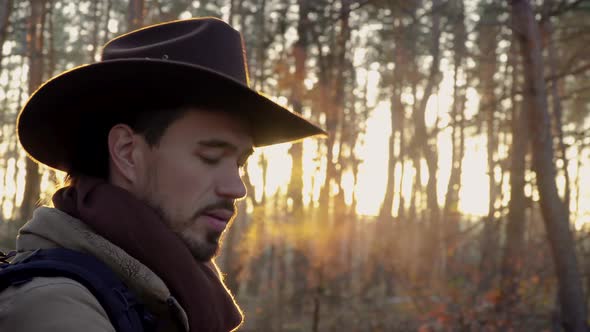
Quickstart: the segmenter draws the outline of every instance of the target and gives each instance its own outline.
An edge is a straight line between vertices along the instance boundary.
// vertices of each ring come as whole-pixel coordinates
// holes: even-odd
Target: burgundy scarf
[[[190,331],[199,331],[223,332],[232,330],[241,324],[242,316],[237,306],[216,273],[204,263],[196,261],[178,236],[169,229],[149,206],[137,199],[128,191],[95,178],[82,177],[75,186],[60,189],[52,196],[55,207],[84,222],[96,232],[121,248],[155,272],[165,283],[186,311],[189,319]]]

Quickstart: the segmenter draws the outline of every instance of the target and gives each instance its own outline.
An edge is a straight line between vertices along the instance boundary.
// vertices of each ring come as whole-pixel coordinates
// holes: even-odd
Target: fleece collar
[[[102,261],[114,271],[139,297],[146,306],[154,313],[160,315],[168,315],[170,305],[174,306],[177,313],[186,331],[188,331],[188,319],[185,311],[171,294],[164,282],[151,270],[120,248],[94,232],[81,221],[57,209],[48,207],[41,207],[34,211],[33,218],[20,229],[16,244],[19,255],[16,258],[17,262],[29,252],[38,249],[45,249],[59,247],[63,247],[92,255]]]

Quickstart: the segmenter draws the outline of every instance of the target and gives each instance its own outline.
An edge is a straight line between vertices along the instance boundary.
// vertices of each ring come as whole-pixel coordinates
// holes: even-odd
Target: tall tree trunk
[[[510,47],[510,56],[509,60],[512,71],[511,79],[512,135],[512,141],[510,155],[510,197],[505,235],[506,241],[501,264],[500,300],[497,306],[497,310],[509,315],[511,307],[519,301],[519,295],[517,291],[519,279],[519,267],[523,262],[524,243],[527,205],[524,189],[525,185],[526,158],[529,140],[528,119],[523,105],[516,100],[518,79],[517,55],[516,40],[512,40]]]
[[[415,222],[417,221],[418,213],[418,208],[422,209],[419,202],[420,193],[422,189],[421,180],[421,170],[420,155],[417,150],[416,145],[416,141],[414,138],[409,142],[408,153],[416,173],[415,173],[410,196],[410,204],[408,214],[408,220]],[[413,72],[410,74],[414,77],[412,85],[412,95],[414,100],[417,100],[417,87],[418,83],[417,76],[417,67],[415,63],[412,64]],[[413,103],[412,108],[412,114],[417,113],[417,107],[416,103]]]
[[[481,96],[480,111],[485,122],[487,143],[488,188],[489,195],[488,206],[488,214],[484,221],[484,228],[481,234],[480,251],[481,251],[480,268],[481,277],[478,287],[481,292],[487,291],[491,285],[496,270],[499,244],[498,223],[495,217],[497,196],[498,190],[495,175],[497,142],[496,137],[498,135],[495,114],[497,110],[497,99],[495,95],[496,84],[494,77],[498,69],[497,62],[497,42],[499,31],[495,9],[493,4],[482,4],[484,21],[480,22],[478,42],[481,60],[479,74],[479,88]]]
[[[158,16],[159,22],[156,23],[168,21],[175,20],[179,19],[180,14],[186,11],[191,11],[192,0],[168,1],[169,6],[167,11],[164,11],[162,7],[160,2],[161,0],[157,0],[158,12]],[[207,1],[199,1],[200,5],[198,10],[201,10],[207,6]],[[141,6],[145,7],[145,1],[146,0],[142,0],[144,2]],[[145,9],[143,9],[144,14],[143,15],[145,21]],[[132,0],[130,1],[136,1]]]
[[[453,92],[453,101],[450,114],[452,127],[451,138],[451,168],[446,192],[441,229],[441,238],[442,252],[449,253],[442,255],[441,274],[442,279],[446,278],[449,261],[453,256],[449,250],[453,245],[451,240],[459,231],[460,224],[459,195],[461,186],[462,162],[464,155],[464,112],[466,100],[466,92],[467,84],[459,84],[461,74],[467,75],[463,69],[464,59],[467,53],[465,44],[467,37],[465,22],[465,12],[463,0],[455,0],[450,3],[453,7],[451,12],[454,14],[453,49],[453,63],[454,67]]]
[[[229,8],[228,23],[232,26],[234,26],[234,20],[236,8],[236,3],[235,5],[236,0],[230,0]]]
[[[408,213],[408,219],[413,222],[422,221],[418,219],[419,217],[418,210],[424,208],[421,205],[420,199],[421,197],[423,188],[421,184],[421,179],[422,165],[420,161],[419,156],[413,151],[412,160],[413,167],[415,170],[414,181],[413,179],[412,188],[410,200],[410,205]]]
[[[400,114],[399,121],[397,126],[399,134],[399,152],[398,157],[401,168],[400,169],[400,177],[397,190],[399,194],[398,206],[397,211],[397,216],[398,220],[405,220],[406,215],[405,208],[405,197],[403,194],[403,188],[406,175],[406,167],[405,163],[406,159],[405,121],[405,114]]]
[[[466,99],[465,94],[466,84],[459,86],[459,76],[463,68],[463,61],[466,55],[466,51],[465,42],[467,37],[466,32],[463,0],[456,0],[452,3],[456,6],[457,15],[455,24],[454,33],[453,49],[454,53],[454,78],[453,101],[451,108],[451,117],[452,129],[451,138],[452,142],[451,146],[452,150],[451,165],[449,180],[446,193],[444,210],[443,215],[444,224],[443,229],[444,239],[458,231],[459,213],[459,193],[461,186],[462,162],[464,155],[464,111]]]
[[[295,66],[294,80],[291,93],[291,102],[294,112],[301,115],[303,112],[303,103],[305,91],[304,81],[307,75],[306,66],[309,41],[309,33],[308,29],[310,25],[309,16],[309,1],[305,0],[298,0],[299,10],[299,16],[297,25],[298,39],[293,45],[292,53],[294,58]],[[303,148],[302,144],[296,143],[291,146],[290,151],[292,158],[292,172],[288,188],[288,197],[293,201],[292,212],[295,222],[300,222],[305,221],[303,201]],[[293,253],[293,273],[292,278],[293,288],[296,294],[307,289],[307,276],[308,262],[302,250],[296,250],[302,248],[303,243],[295,243],[296,248]],[[293,303],[293,308],[295,316],[299,316],[303,311],[304,297],[300,296],[295,296]]]
[[[443,219],[445,223],[445,228],[452,232],[453,225],[450,225],[456,218],[459,213],[459,194],[461,183],[461,178],[460,167],[462,158],[459,157],[460,128],[459,127],[461,123],[460,120],[459,109],[464,106],[460,104],[458,92],[459,86],[457,85],[458,67],[455,67],[455,78],[453,104],[451,108],[452,134],[451,132],[451,166],[449,180],[447,187],[445,199],[445,204],[443,212]]]
[[[12,175],[12,179],[10,179],[16,188],[17,187],[20,170],[18,166],[19,156],[20,158],[17,148],[18,146],[19,148],[18,139],[12,135],[13,136],[10,141],[12,146],[10,148],[6,159],[14,158],[15,163],[14,172]],[[10,204],[12,208],[11,215],[11,220],[18,222],[22,222],[26,220],[21,215],[21,210],[17,208],[17,196],[15,192],[11,198]],[[25,92],[25,83],[22,79],[22,75],[17,86],[18,93],[17,96],[17,105],[22,109],[23,101],[23,95]],[[29,60],[29,58],[25,56],[22,56],[19,64],[22,69]],[[7,183],[9,175],[7,172],[6,179]]]
[[[337,154],[335,162],[330,162],[333,182],[338,187],[338,192],[332,199],[331,205],[332,209],[329,226],[336,227],[337,223],[342,223],[342,235],[333,244],[336,250],[341,253],[338,257],[335,263],[340,266],[344,266],[346,257],[346,247],[348,246],[346,232],[350,230],[350,223],[355,221],[353,218],[347,218],[344,191],[341,185],[343,172],[346,167],[342,161],[342,152],[344,144],[351,139],[347,136],[351,132],[345,129],[346,101],[346,71],[351,67],[347,65],[348,46],[351,35],[349,22],[350,6],[353,0],[340,0],[339,19],[339,30],[336,38],[335,51],[332,56],[332,90],[333,119],[339,135],[337,142]],[[342,293],[346,286],[347,282],[347,276],[342,276],[330,284],[330,291],[338,294]],[[334,297],[328,298],[331,304],[336,304],[338,300]]]
[[[53,77],[55,74],[57,63],[57,56],[56,51],[54,34],[55,30],[53,10],[55,0],[48,0],[48,9],[46,14],[47,20],[47,26],[46,30],[47,36],[47,62],[45,66],[45,77]]]
[[[509,314],[513,305],[519,301],[517,289],[519,282],[519,268],[523,262],[525,223],[525,216],[527,209],[526,197],[524,192],[527,148],[529,140],[528,119],[523,105],[517,105],[516,98],[512,97],[512,133],[510,177],[510,196],[508,216],[505,231],[506,244],[504,250],[501,266],[501,295],[498,305],[499,311]],[[515,63],[516,52],[511,52],[512,58],[512,95],[516,96],[517,72]],[[513,42],[511,49],[515,50]]]
[[[255,54],[256,60],[256,65],[253,84],[261,91],[265,91],[264,85],[266,80],[266,70],[265,66],[268,47],[267,36],[271,35],[267,32],[266,23],[267,16],[266,7],[266,0],[258,0],[261,2],[257,6],[256,24],[257,38]]]
[[[334,199],[333,207],[336,214],[336,218],[340,219],[344,217],[346,210],[344,190],[341,187],[343,173],[346,166],[343,160],[343,148],[350,139],[352,132],[347,122],[348,114],[352,112],[346,105],[347,70],[351,68],[348,64],[347,58],[351,33],[351,29],[349,24],[351,0],[340,0],[340,13],[339,17],[340,29],[338,34],[336,47],[338,51],[336,52],[334,62],[335,77],[334,82],[334,103],[340,136],[338,143],[338,153],[335,166],[338,165],[335,174],[335,182],[338,187],[338,192]]]
[[[333,42],[330,46],[329,52],[326,54],[323,48],[324,46],[318,31],[312,29],[313,37],[318,49],[318,82],[320,95],[318,100],[317,109],[325,110],[326,120],[326,128],[327,132],[331,133],[325,141],[327,162],[325,182],[320,191],[320,196],[319,200],[321,208],[319,212],[321,221],[330,223],[334,222],[329,212],[333,211],[331,192],[331,187],[336,178],[336,166],[334,162],[334,150],[337,143],[336,136],[339,126],[340,115],[338,114],[341,110],[336,106],[336,93],[335,88],[337,87],[334,63],[339,51],[337,44],[339,40],[335,38],[335,27],[334,22],[330,22],[332,26],[327,26],[326,22],[322,20],[321,24],[315,24],[321,29],[322,33],[330,34],[329,40]],[[315,9],[315,14],[322,15],[326,6],[332,11],[335,1],[330,4],[326,3],[319,4],[311,8]]]
[[[548,56],[549,74],[552,78],[550,88],[552,107],[552,113],[555,125],[554,126],[557,137],[557,148],[559,153],[559,157],[562,161],[562,169],[564,176],[565,183],[564,188],[564,195],[563,199],[567,215],[567,220],[570,220],[571,184],[569,169],[569,160],[567,157],[567,148],[564,141],[563,122],[563,112],[560,94],[558,88],[560,80],[558,76],[558,59],[557,50],[555,46],[555,39],[553,35],[553,26],[551,21],[551,17],[546,17],[543,21],[543,29],[546,35],[547,54]],[[545,3],[548,5],[553,1],[549,1]]]
[[[379,215],[381,221],[386,221],[391,218],[396,188],[395,177],[395,168],[396,162],[395,149],[396,133],[399,132],[400,140],[402,135],[400,131],[399,126],[403,120],[404,114],[404,107],[401,98],[402,90],[404,82],[403,73],[404,65],[407,60],[407,56],[404,43],[405,33],[404,24],[401,19],[393,19],[394,25],[393,29],[394,33],[394,50],[393,58],[395,66],[393,72],[393,76],[391,90],[391,133],[389,139],[388,163],[387,180],[385,195],[381,207]],[[400,149],[402,144],[400,141]]]
[[[0,73],[2,72],[2,68],[3,52],[1,52],[2,49],[7,36],[8,28],[10,24],[10,18],[13,8],[13,0],[0,0]]]
[[[438,202],[437,186],[438,160],[436,145],[432,144],[430,138],[438,136],[438,131],[436,127],[429,133],[426,127],[425,116],[429,99],[439,84],[441,76],[440,67],[441,54],[440,49],[441,23],[441,0],[432,0],[432,26],[431,33],[430,53],[432,60],[422,98],[419,103],[419,107],[413,115],[415,128],[415,139],[425,161],[429,175],[428,179],[426,192],[427,206],[427,217],[429,224],[426,246],[426,253],[428,257],[424,262],[426,267],[431,267],[433,273],[431,275],[433,281],[440,280],[438,277],[440,259],[440,255],[447,254],[441,252],[440,213]],[[421,174],[417,174],[418,178]]]
[[[28,27],[28,34],[29,78],[28,86],[29,94],[31,94],[41,85],[43,78],[43,36],[46,8],[46,0],[31,0],[31,9]],[[23,199],[19,214],[21,221],[25,221],[31,216],[33,211],[37,206],[40,195],[40,185],[41,177],[39,171],[39,165],[31,159],[27,157],[26,164],[26,175]]]
[[[144,12],[144,0],[130,0],[128,6],[127,10],[127,14],[128,32],[139,28],[143,26]]]
[[[418,110],[414,113],[415,133],[415,138],[417,141],[427,165],[429,175],[429,179],[427,185],[427,201],[430,221],[435,225],[438,221],[439,211],[437,193],[436,187],[437,183],[437,160],[436,149],[429,141],[429,137],[436,136],[436,128],[433,133],[429,133],[426,128],[425,115],[427,108],[428,100],[435,90],[440,80],[440,37],[441,33],[440,22],[440,0],[433,0],[432,5],[434,9],[432,15],[432,24],[430,53],[432,56],[432,61],[422,99],[420,101]]]
[[[109,39],[110,35],[108,27],[111,16],[112,2],[114,0],[103,0],[106,1],[105,8],[104,12],[105,16],[103,29],[104,33],[103,38],[101,43],[102,45],[106,44]]]
[[[546,85],[545,83],[539,31],[530,2],[526,0],[514,0],[510,1],[512,7],[514,30],[520,43],[525,81],[524,94],[527,114],[532,137],[533,167],[536,177],[541,209],[557,275],[563,327],[566,331],[588,332],[587,317],[587,310],[578,266],[573,238],[567,218],[566,208],[559,196],[555,180],[556,171],[554,163],[554,156],[548,111]]]
[[[102,2],[100,1],[94,1],[91,6],[91,10],[93,21],[92,25],[91,40],[92,49],[89,52],[89,58],[91,62],[94,62],[98,53],[99,49],[99,36],[101,28],[100,25],[100,10]]]
[[[326,118],[326,129],[330,134],[326,140],[326,157],[327,161],[325,183],[320,192],[320,218],[331,225],[334,220],[329,213],[334,210],[334,202],[331,192],[332,185],[338,181],[338,171],[335,160],[334,151],[341,142],[336,140],[337,133],[341,127],[344,107],[343,102],[344,83],[343,68],[346,52],[346,45],[350,37],[349,16],[349,10],[343,10],[344,7],[349,6],[350,0],[341,0],[339,30],[332,20],[325,20],[321,23],[325,25],[332,24],[325,27],[329,40],[333,42],[327,54],[322,50],[324,46],[317,32],[312,30],[314,34],[314,42],[318,47],[318,79],[320,87],[320,96],[319,109],[325,110]],[[336,6],[336,1],[329,4],[323,4],[315,8],[320,15],[325,8],[320,8],[326,5],[331,12]]]

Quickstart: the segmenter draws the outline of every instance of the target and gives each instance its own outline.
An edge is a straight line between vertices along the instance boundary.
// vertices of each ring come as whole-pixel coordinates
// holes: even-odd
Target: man
[[[18,254],[12,263],[25,262],[40,249],[66,248],[98,258],[124,282],[156,320],[155,329],[161,331],[231,331],[241,324],[242,314],[220,279],[211,260],[219,250],[220,237],[235,215],[235,202],[247,193],[239,173],[254,147],[290,141],[324,133],[321,129],[287,110],[249,88],[244,48],[240,34],[224,22],[209,17],[164,23],[128,33],[107,43],[103,50],[102,61],[70,70],[49,80],[33,94],[18,116],[19,140],[30,156],[41,163],[68,173],[69,185],[53,195],[54,208],[41,207],[20,231],[17,240]],[[115,331],[112,318],[93,292],[75,279],[57,276],[41,276],[9,286],[0,294],[0,331]]]

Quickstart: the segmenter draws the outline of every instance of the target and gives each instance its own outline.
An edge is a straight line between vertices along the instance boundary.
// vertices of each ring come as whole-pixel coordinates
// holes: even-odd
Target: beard
[[[209,233],[204,236],[204,239],[196,239],[190,236],[188,232],[178,231],[173,230],[181,239],[185,244],[191,253],[194,259],[201,262],[206,262],[211,260],[219,254],[221,246],[220,235],[216,234]]]
[[[190,217],[185,220],[180,220],[166,213],[164,208],[159,204],[157,204],[151,200],[145,200],[144,202],[153,209],[163,222],[167,225],[170,230],[176,234],[189,250],[195,260],[202,262],[207,262],[219,255],[222,243],[222,237],[225,231],[221,233],[209,231],[205,228],[195,230],[191,229],[197,222],[198,217],[202,215],[206,210],[217,208],[223,208],[234,211],[234,215],[228,223],[226,230],[232,225],[235,218],[235,202],[227,200],[223,200],[213,204],[210,204],[198,210]]]
[[[190,214],[179,215],[174,213],[174,209],[165,209],[165,203],[152,194],[158,192],[156,185],[157,173],[157,169],[152,169],[148,189],[144,192],[149,193],[143,198],[144,203],[150,206],[171,231],[175,233],[185,245],[192,255],[197,261],[206,262],[217,256],[220,253],[222,233],[212,231],[203,225],[199,225],[199,217],[206,213],[209,209],[223,209],[232,211],[235,217],[235,201],[226,199],[221,199],[217,201],[203,206]],[[231,219],[227,226],[231,225],[233,218]]]

